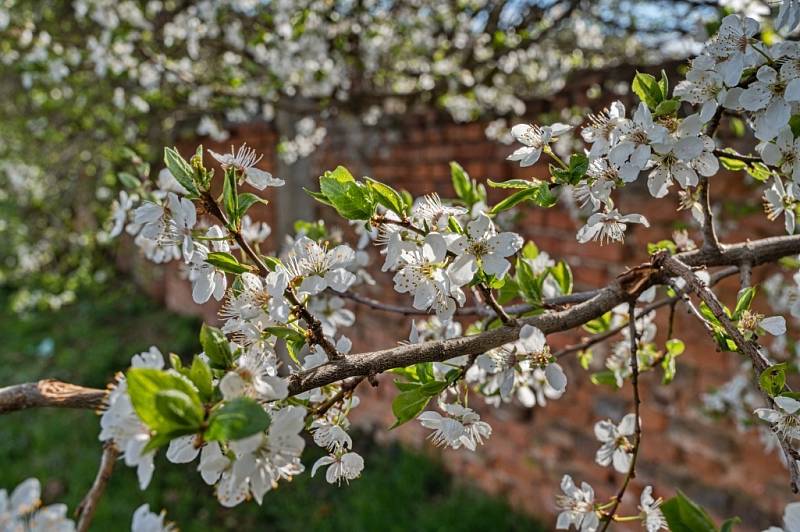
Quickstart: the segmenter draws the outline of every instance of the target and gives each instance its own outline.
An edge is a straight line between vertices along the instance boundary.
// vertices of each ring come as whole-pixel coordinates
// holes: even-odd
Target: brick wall
[[[729,379],[741,362],[735,354],[717,352],[705,332],[678,306],[674,335],[686,341],[687,351],[678,361],[678,377],[669,387],[660,385],[660,373],[642,376],[643,445],[637,476],[622,508],[634,513],[641,487],[653,483],[659,495],[667,498],[680,488],[722,518],[737,514],[745,521],[742,530],[758,530],[779,522],[783,507],[790,498],[786,474],[776,455],[765,455],[755,434],[739,434],[729,422],[711,422],[699,410],[701,394]],[[463,473],[489,491],[504,495],[517,506],[540,516],[552,516],[556,510],[553,497],[563,473],[591,483],[601,498],[614,494],[622,477],[594,464],[593,457],[598,445],[590,429],[597,420],[609,417],[615,420],[632,410],[629,387],[617,392],[590,384],[587,373],[572,359],[565,364],[570,381],[565,396],[545,407],[528,410],[514,406],[481,410],[494,429],[493,436],[479,452],[445,451],[444,460],[455,473]],[[486,140],[483,124],[457,125],[434,113],[407,117],[399,124],[359,133],[355,142],[352,128],[330,128],[326,144],[313,156],[313,167],[319,172],[343,163],[357,175],[367,174],[418,195],[434,191],[450,196],[448,162],[456,159],[475,178],[501,180],[547,174],[544,166],[523,169],[504,160],[511,148]],[[678,224],[693,226],[686,212],[676,212],[676,195],[657,201],[651,200],[642,183],[626,188],[619,202],[620,211],[644,213],[652,224],[651,230],[632,229],[623,245],[578,245],[574,235],[580,224],[563,207],[525,209],[518,230],[555,258],[567,259],[573,269],[577,290],[601,287],[621,271],[646,260],[646,243],[668,237]],[[760,203],[751,186],[741,176],[723,172],[713,178],[711,186],[722,212],[721,237],[730,241],[761,237],[779,232],[778,224],[768,225],[762,213],[742,217],[740,213]],[[390,403],[395,390],[385,375],[377,389],[360,388],[364,402],[352,415],[358,425],[375,428],[379,438],[394,439],[437,453],[424,439],[426,431],[413,422],[391,432],[385,430],[392,422]],[[356,308],[359,325],[349,333],[357,351],[387,347],[407,336],[411,318]],[[267,154],[261,166],[275,169],[275,134],[258,124],[240,127],[228,144],[243,141]],[[173,267],[156,284],[169,307],[184,310],[191,305],[190,289]],[[359,290],[375,298],[409,304],[407,299],[392,292],[390,276],[377,272],[378,286]],[[575,97],[534,105],[534,114],[567,105],[589,103],[579,90]],[[579,339],[573,332],[550,335],[549,340],[555,348]],[[731,279],[717,289],[729,304],[738,287]],[[213,307],[194,308],[212,321],[216,316]],[[666,311],[661,311],[659,341],[664,341]],[[273,223],[270,209],[259,208],[258,217]],[[273,196],[272,209],[292,208]],[[753,281],[759,281],[767,273],[757,269]],[[333,220],[324,208],[319,214]]]

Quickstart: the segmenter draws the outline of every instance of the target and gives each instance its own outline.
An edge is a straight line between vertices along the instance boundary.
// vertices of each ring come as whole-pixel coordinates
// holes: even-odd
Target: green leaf
[[[742,523],[740,517],[733,517],[726,519],[723,523],[720,528],[720,532],[733,532],[734,525]]]
[[[677,253],[677,245],[670,240],[662,240],[655,243],[648,243],[647,246],[648,254],[653,255],[659,251],[666,250],[673,254]]]
[[[530,200],[542,207],[551,207],[556,203],[557,199],[552,193],[547,183],[542,183],[537,185],[533,185],[529,188],[520,190],[502,200],[491,209],[490,213],[495,214],[509,209],[524,201]]]
[[[227,273],[238,274],[251,271],[249,266],[241,264],[232,254],[225,252],[209,252],[205,261],[218,269]]]
[[[190,194],[196,196],[198,192],[193,179],[194,172],[191,166],[186,160],[182,158],[176,148],[165,148],[164,153],[164,162],[167,168],[175,178]]]
[[[560,289],[562,294],[566,295],[572,293],[573,283],[573,278],[571,270],[567,263],[564,260],[560,261],[554,266],[550,268],[550,274],[556,281]]]
[[[737,297],[737,301],[732,318],[735,320],[739,319],[745,310],[749,310],[756,293],[756,289],[753,287],[749,287],[740,291]]]
[[[206,355],[210,359],[212,367],[220,369],[227,369],[232,366],[234,358],[230,349],[230,345],[227,339],[220,329],[204,324],[201,326],[200,339],[200,343]]]
[[[740,160],[726,157],[720,155],[719,160],[720,162],[725,169],[732,171],[738,171],[743,170],[747,167],[747,163]]]
[[[605,370],[592,374],[590,378],[591,382],[596,385],[606,385],[610,386],[614,388],[618,388],[617,380],[615,374],[610,370]]]
[[[655,77],[649,74],[637,72],[632,83],[632,91],[638,96],[641,101],[645,103],[650,110],[654,111],[664,98],[661,88]]]
[[[533,185],[532,181],[524,179],[511,179],[506,181],[498,182],[488,179],[487,182],[491,188],[512,189],[529,189]]]
[[[121,172],[116,175],[122,185],[127,188],[137,189],[141,186],[141,182],[138,178],[127,172]]]
[[[186,379],[168,372],[151,368],[130,368],[126,375],[128,390],[132,405],[137,415],[158,438],[154,438],[145,449],[151,450],[167,442],[173,437],[197,432],[203,422],[204,412],[198,392]]]
[[[668,78],[666,72],[662,69],[661,73],[661,77],[658,83],[660,91],[664,98],[667,98],[669,93],[669,83]]]
[[[538,257],[539,253],[539,249],[533,241],[527,241],[523,247],[520,253],[523,258],[528,259],[534,259]]]
[[[450,383],[446,381],[430,381],[415,388],[399,393],[392,402],[392,410],[396,420],[391,429],[395,428],[417,417],[426,407],[431,399],[445,389]]]
[[[676,373],[676,358],[684,352],[685,348],[684,342],[678,339],[670,339],[665,343],[666,351],[665,356],[661,362],[661,366],[664,374],[662,380],[662,384],[668,384],[673,381]]]
[[[377,202],[392,211],[400,215],[405,214],[405,203],[400,193],[391,187],[385,184],[372,179],[366,178],[369,186],[371,188]]]
[[[773,397],[781,393],[786,383],[786,370],[789,364],[783,363],[773,365],[762,371],[759,377],[759,384],[762,389],[771,396]]]
[[[238,194],[238,202],[237,219],[241,220],[250,208],[255,204],[260,203],[265,205],[269,203],[267,200],[249,192]]]
[[[470,207],[479,202],[485,201],[486,197],[485,187],[479,184],[467,174],[463,167],[454,161],[450,161],[451,179],[456,196],[465,204]]]
[[[284,340],[297,342],[301,341],[304,342],[305,338],[304,334],[290,327],[278,326],[272,326],[270,327],[266,327],[265,331],[279,338],[286,339]]]
[[[188,371],[188,377],[196,387],[203,401],[210,401],[213,394],[212,374],[209,365],[199,356],[195,356]]]
[[[747,167],[747,173],[755,179],[761,182],[765,182],[772,176],[772,172],[767,166],[762,163],[754,163]]]
[[[660,102],[656,107],[653,113],[653,117],[658,117],[671,115],[675,113],[678,109],[680,105],[680,101],[673,99],[668,99]]]
[[[472,181],[461,165],[454,161],[451,161],[450,164],[452,184],[457,197],[463,200],[470,197],[472,193]]]
[[[223,185],[223,205],[229,221],[232,227],[238,227],[239,219],[238,198],[238,194],[235,170],[231,167],[226,170]]]
[[[238,440],[266,430],[270,424],[270,417],[261,405],[251,398],[239,397],[232,400],[224,402],[222,406],[212,412],[209,419],[208,428],[204,434],[204,438],[208,441],[225,441]]]
[[[304,187],[304,191],[310,196],[319,202],[326,205],[333,207],[332,203],[323,193],[315,191],[309,189]]]
[[[330,203],[341,216],[349,220],[369,220],[375,209],[375,200],[371,188],[355,181],[353,177],[346,168],[339,166],[334,171],[325,173],[320,179],[320,189]]]
[[[660,507],[666,519],[671,532],[716,532],[716,526],[705,510],[689,499],[684,493],[679,490],[676,496],[664,502]]]

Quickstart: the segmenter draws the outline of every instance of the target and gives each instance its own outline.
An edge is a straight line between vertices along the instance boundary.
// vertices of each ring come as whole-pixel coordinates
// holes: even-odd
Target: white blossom
[[[522,246],[523,240],[518,234],[511,232],[496,233],[494,225],[489,217],[481,213],[477,219],[470,222],[467,226],[465,235],[461,235],[448,245],[448,249],[457,256],[450,269],[452,280],[458,285],[463,285],[471,282],[480,265],[484,272],[489,275],[493,275],[500,279],[504,277],[511,265],[507,258],[516,253]]]
[[[793,502],[788,504],[785,508],[783,516],[783,528],[772,526],[762,532],[800,532],[800,502]]]
[[[611,242],[620,242],[624,240],[624,233],[629,223],[639,223],[649,228],[649,223],[645,217],[639,214],[635,214],[621,215],[617,209],[613,209],[607,212],[597,213],[592,214],[588,219],[586,223],[578,232],[577,238],[580,243],[585,243],[591,240],[598,240],[602,243]]]
[[[242,173],[244,180],[258,190],[262,190],[269,186],[276,187],[283,186],[284,182],[282,179],[274,178],[271,173],[254,167],[263,157],[263,155],[256,155],[256,151],[243,144],[234,155],[233,145],[230,154],[219,154],[209,149],[208,151],[221,165],[225,169],[232,167]]]
[[[364,467],[364,460],[360,455],[354,452],[346,452],[344,453],[327,455],[322,457],[316,461],[312,468],[311,476],[313,477],[319,468],[327,465],[326,479],[329,484],[341,484],[342,481],[348,482],[359,477]]]
[[[790,127],[785,127],[778,135],[774,143],[770,142],[761,144],[761,155],[765,164],[773,166],[780,166],[781,171],[792,179],[795,184],[800,184],[800,139],[795,139],[792,131]]]
[[[608,108],[597,114],[593,114],[588,117],[589,125],[585,127],[581,130],[581,135],[584,141],[592,145],[588,155],[589,159],[596,159],[608,154],[609,149],[618,141],[619,133],[619,127],[625,120],[626,113],[624,105],[619,101],[615,101]]]
[[[644,103],[640,103],[631,120],[626,120],[619,125],[620,141],[609,150],[608,157],[609,161],[619,168],[619,176],[625,182],[631,182],[636,180],[639,174],[646,167],[652,152],[651,144],[664,142],[667,135],[667,130],[664,126],[654,123],[652,116],[648,108]]]
[[[296,240],[290,255],[290,264],[289,268],[291,276],[303,278],[298,290],[315,296],[329,287],[336,291],[342,292],[348,289],[356,280],[356,276],[345,268],[355,260],[355,252],[348,245],[339,245],[329,251],[310,238],[303,236]]]
[[[142,504],[134,513],[131,526],[131,532],[169,532],[176,529],[171,523],[164,523],[165,513],[164,511],[158,514],[151,512],[148,504]]]
[[[634,443],[632,438],[635,434],[636,418],[635,414],[628,414],[622,418],[618,426],[609,420],[598,421],[594,427],[595,436],[602,444],[595,457],[596,462],[602,466],[612,465],[616,471],[623,474],[627,474],[630,468]]]
[[[489,424],[480,420],[480,416],[471,409],[457,404],[446,404],[441,407],[447,416],[443,416],[435,411],[425,411],[417,417],[423,427],[435,430],[429,437],[436,446],[447,446],[457,450],[463,446],[474,452],[478,444],[483,444],[483,440],[491,435],[492,430]]]
[[[442,319],[447,319],[455,313],[456,301],[453,296],[458,297],[461,305],[466,296],[453,290],[450,277],[444,265],[447,254],[447,245],[443,236],[439,233],[429,233],[425,238],[421,246],[415,248],[411,251],[403,252],[400,261],[401,267],[394,277],[394,289],[400,293],[411,293],[414,297],[413,305],[415,309],[423,310],[434,308],[438,317]]]
[[[643,524],[647,532],[656,532],[662,529],[669,530],[666,519],[659,507],[661,503],[661,499],[654,499],[652,495],[652,486],[646,486],[643,490],[640,496],[640,500],[639,509],[643,518]]]
[[[261,504],[265,493],[276,487],[279,479],[289,479],[305,470],[299,458],[306,443],[299,434],[303,429],[306,410],[298,406],[287,406],[273,413],[271,423],[266,433],[259,433],[244,439],[231,442],[230,447],[236,455],[229,482],[224,488],[238,495],[243,490],[252,494],[256,501]],[[230,498],[230,502],[238,501],[239,497]]]
[[[63,504],[55,504],[47,506],[42,506],[41,495],[41,486],[37,478],[28,478],[17,486],[9,496],[5,489],[0,489],[0,530],[11,532],[23,531],[40,532],[71,532],[75,530],[75,523],[67,517],[67,506]]]
[[[516,344],[516,348],[519,353],[523,354],[533,367],[541,368],[544,372],[549,385],[558,392],[562,392],[566,389],[567,381],[566,375],[560,365],[556,363],[554,357],[551,355],[549,346],[546,343],[546,338],[543,332],[534,326],[525,323],[520,330],[518,342]]]
[[[754,124],[756,137],[761,140],[772,140],[788,124],[791,113],[791,103],[800,101],[800,78],[786,79],[784,74],[765,64],[757,72],[757,80],[749,85],[739,97],[739,102],[746,111],[757,112]]]
[[[546,126],[540,126],[529,124],[518,124],[512,127],[511,133],[514,138],[523,145],[506,158],[511,161],[519,161],[521,167],[526,167],[535,164],[539,159],[543,150],[560,136],[571,130],[571,126],[560,123],[556,123]]]
[[[774,397],[774,402],[777,408],[757,408],[754,413],[760,418],[773,425],[774,430],[785,439],[793,439],[800,438],[800,421],[796,414],[800,408],[800,402],[790,397],[780,396]]]
[[[564,475],[561,482],[561,488],[564,494],[557,497],[556,502],[557,506],[561,511],[557,517],[556,530],[566,530],[573,526],[580,532],[595,532],[599,526],[599,518],[594,508],[594,491],[588,483],[582,481],[581,488],[577,487],[570,475]]]

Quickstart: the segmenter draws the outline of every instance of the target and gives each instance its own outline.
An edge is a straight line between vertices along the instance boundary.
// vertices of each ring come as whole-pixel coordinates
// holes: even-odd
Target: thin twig
[[[368,377],[364,376],[360,376],[354,378],[349,381],[343,383],[339,391],[332,397],[316,406],[310,413],[311,417],[318,417],[323,415],[332,407],[347,397],[353,394],[354,390]]]
[[[285,297],[293,306],[295,311],[306,323],[310,332],[309,339],[312,344],[320,345],[326,354],[329,361],[342,359],[343,355],[339,353],[335,346],[324,334],[320,321],[310,313],[304,304],[300,301],[292,288],[288,287],[285,292]],[[226,216],[222,211],[209,191],[202,196],[203,206],[227,228],[241,249],[255,264],[261,276],[267,276],[270,271],[263,259],[255,252],[239,230],[231,226]]]
[[[540,305],[526,304],[506,305],[503,309],[507,314],[521,314],[539,308],[555,308],[584,302],[597,295],[598,290],[588,290],[561,296],[557,296],[543,299]],[[375,310],[411,316],[422,315],[427,316],[431,313],[426,310],[422,310],[409,306],[398,305],[382,302],[359,293],[351,291],[346,291],[335,295],[355,302]],[[489,317],[497,315],[491,308],[483,305],[474,305],[455,309],[455,315],[466,316],[478,316]]]
[[[516,324],[516,319],[510,317],[501,305],[496,300],[490,288],[481,283],[478,287],[484,301],[494,312],[504,325],[513,326]]]
[[[99,468],[93,484],[77,508],[75,514],[78,519],[77,528],[77,532],[86,532],[89,528],[97,508],[100,499],[104,493],[111,476],[113,472],[114,464],[120,453],[111,442],[107,442],[104,446]]]
[[[629,303],[629,326],[631,346],[631,360],[630,364],[632,373],[631,380],[632,385],[635,420],[635,427],[633,447],[630,465],[626,476],[618,492],[614,498],[613,504],[604,518],[601,532],[605,532],[615,517],[616,512],[620,504],[631,481],[636,475],[635,469],[641,443],[642,433],[640,419],[640,406],[641,402],[638,383],[639,370],[638,363],[638,343],[636,326],[635,301]]]

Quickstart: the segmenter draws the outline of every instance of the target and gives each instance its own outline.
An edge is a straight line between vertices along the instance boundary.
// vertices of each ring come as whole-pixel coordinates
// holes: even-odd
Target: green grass
[[[192,465],[174,465],[159,456],[153,481],[146,491],[139,491],[133,470],[119,463],[98,511],[93,530],[126,530],[134,508],[147,501],[153,509],[164,508],[182,530],[300,530],[339,531],[394,530],[452,531],[482,529],[544,531],[532,518],[513,512],[508,505],[450,477],[437,460],[396,446],[379,447],[365,434],[353,439],[367,464],[362,478],[339,488],[328,485],[320,475],[312,480],[306,472],[265,496],[263,506],[249,501],[229,511],[217,504],[211,487],[205,485]],[[0,386],[47,376],[102,388],[116,372],[126,367],[132,354],[157,344],[165,354],[172,351],[188,356],[198,348],[196,338],[199,325],[194,319],[178,317],[158,307],[127,285],[85,295],[80,302],[55,313],[22,318],[0,309]],[[11,488],[31,475],[43,481],[45,502],[65,502],[72,512],[93,480],[100,455],[98,416],[88,411],[29,410],[0,417],[0,487]],[[321,452],[311,444],[303,459],[308,469]],[[5,307],[5,294],[0,293],[0,306]]]

